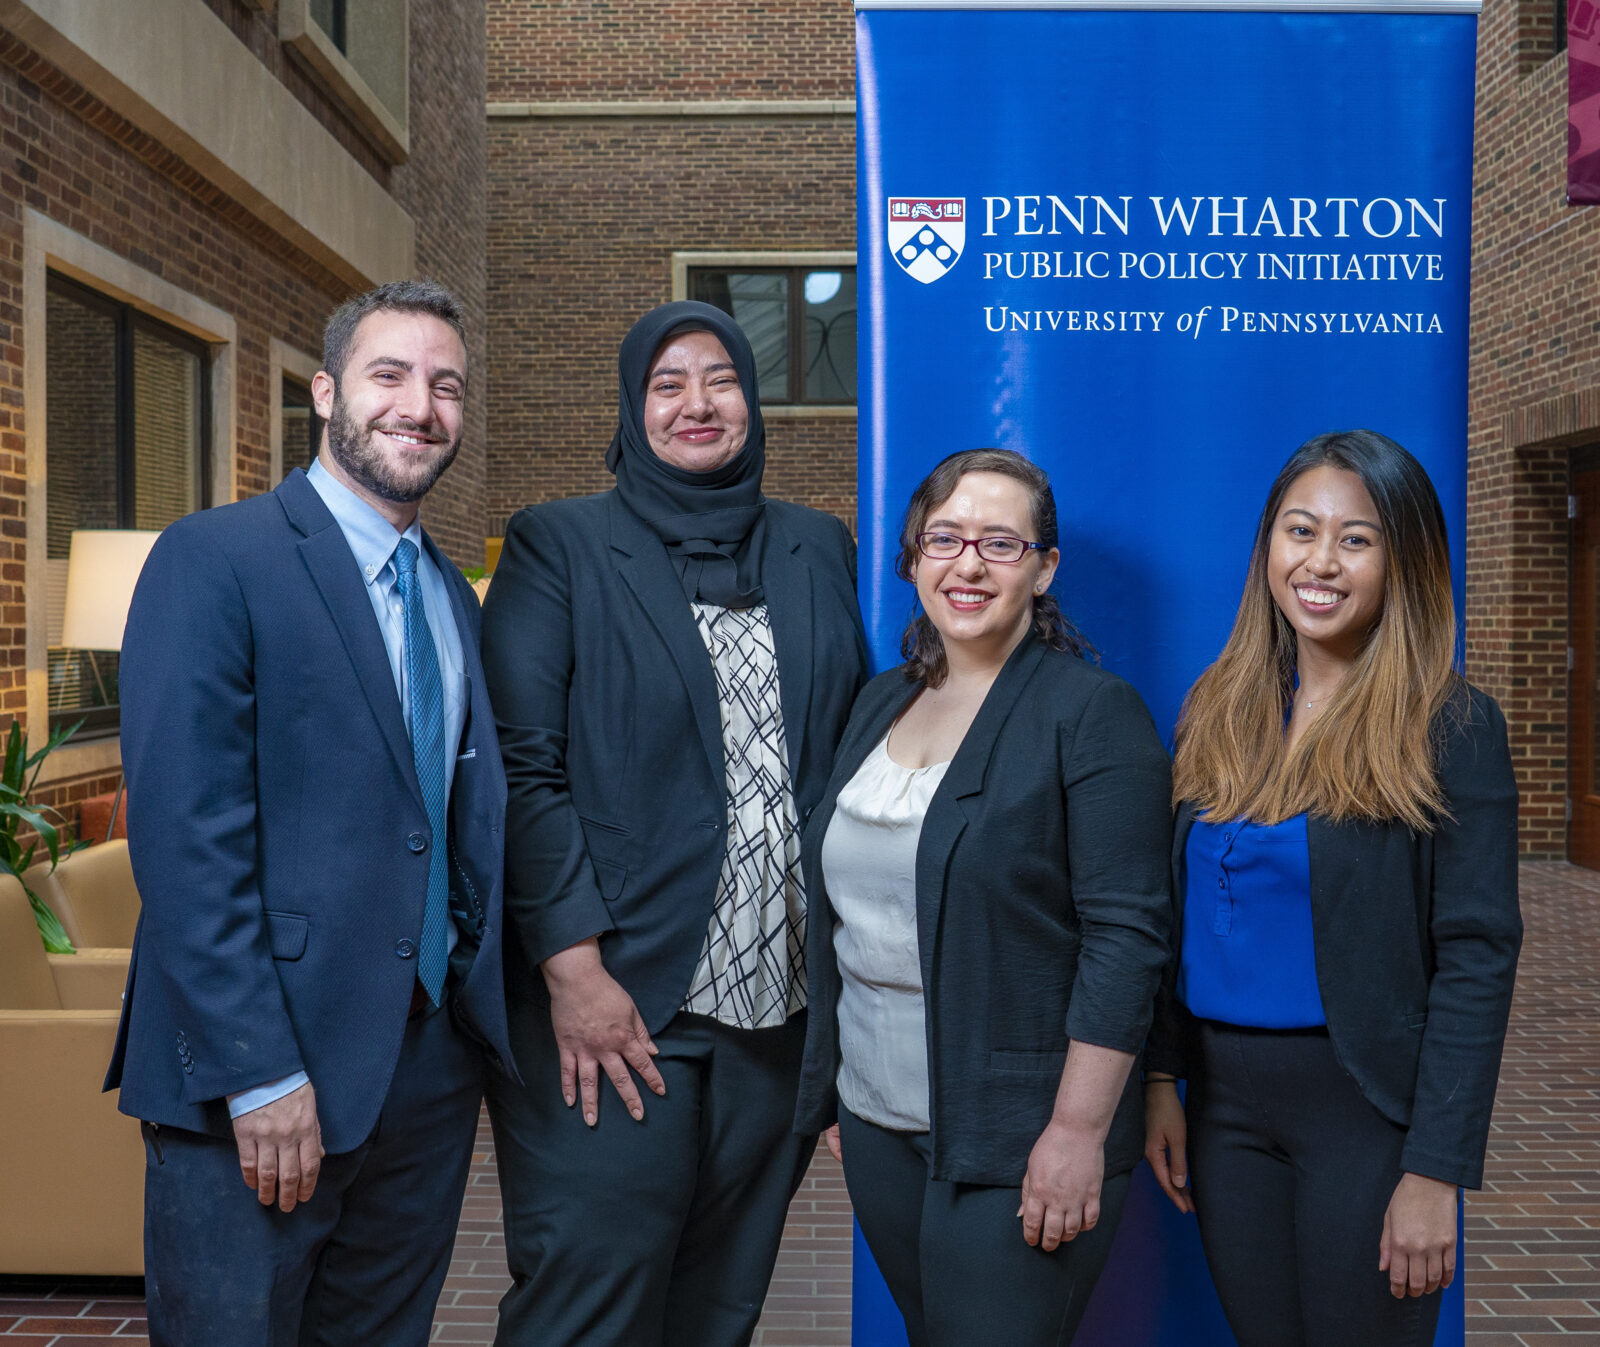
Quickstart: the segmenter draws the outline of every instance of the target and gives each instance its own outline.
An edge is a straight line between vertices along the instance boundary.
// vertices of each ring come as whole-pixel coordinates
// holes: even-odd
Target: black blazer
[[[663,543],[613,492],[525,508],[512,519],[484,610],[484,662],[507,772],[506,909],[511,918],[507,979],[539,999],[546,993],[533,967],[551,954],[598,934],[605,966],[632,996],[650,1032],[658,1031],[677,1011],[688,989],[709,928],[729,827],[721,722],[714,669]],[[761,570],[779,669],[786,742],[795,804],[802,820],[822,793],[833,751],[866,672],[866,648],[855,592],[855,543],[840,520],[802,506],[768,500]]]
[[[1474,1189],[1479,1185],[1522,931],[1517,892],[1517,795],[1504,718],[1495,701],[1464,683],[1436,726],[1439,778],[1450,815],[1429,834],[1416,834],[1399,822],[1334,824],[1312,815],[1307,822],[1315,958],[1318,982],[1336,1058],[1382,1115],[1409,1129],[1402,1155],[1402,1169]],[[1174,952],[1147,1058],[1147,1069],[1185,1076],[1192,1020],[1174,996],[1185,892],[1185,849],[1195,811],[1180,805],[1173,846]]]
[[[1070,1039],[1136,1053],[1142,1044],[1167,952],[1171,769],[1148,712],[1131,685],[1097,667],[1028,638],[1016,649],[996,680],[930,803],[919,840],[916,865],[917,933],[927,1016],[933,1173],[939,1179],[988,1184],[1020,1185],[1033,1146],[1049,1120]],[[836,1120],[840,976],[834,952],[835,918],[824,883],[820,851],[840,791],[920,689],[897,668],[875,678],[856,703],[825,794],[806,831],[804,858],[810,915],[807,956],[811,1012],[797,1113],[797,1131],[812,1133]],[[1142,1152],[1142,1098],[1134,1071],[1107,1141],[1107,1173],[1127,1172]]]

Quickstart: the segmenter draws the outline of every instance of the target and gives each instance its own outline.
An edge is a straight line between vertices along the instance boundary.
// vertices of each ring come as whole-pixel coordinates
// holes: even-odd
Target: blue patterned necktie
[[[403,601],[406,677],[409,696],[410,731],[415,767],[432,834],[429,856],[428,884],[417,976],[435,1006],[441,1002],[448,959],[447,941],[448,905],[446,792],[443,688],[434,639],[425,614],[418,570],[418,550],[412,542],[402,537],[394,552],[397,586]]]

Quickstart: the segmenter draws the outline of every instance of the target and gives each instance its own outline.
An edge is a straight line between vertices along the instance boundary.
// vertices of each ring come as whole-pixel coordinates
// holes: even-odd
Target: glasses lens
[[[957,555],[963,550],[963,540],[956,536],[940,533],[926,533],[919,536],[919,546],[923,554],[933,559],[947,559]]]
[[[1014,562],[1020,559],[1025,550],[1023,541],[1013,538],[996,536],[983,539],[979,545],[979,552],[985,559],[998,562]]]

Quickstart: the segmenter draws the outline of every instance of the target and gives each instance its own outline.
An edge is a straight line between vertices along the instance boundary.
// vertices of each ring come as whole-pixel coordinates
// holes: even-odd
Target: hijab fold
[[[619,422],[605,460],[615,474],[620,498],[662,540],[689,600],[732,608],[747,608],[763,601],[759,562],[764,529],[765,500],[760,491],[765,462],[764,425],[759,406],[754,355],[748,339],[730,316],[709,304],[684,300],[659,306],[642,316],[625,337],[619,352]],[[692,472],[659,459],[650,445],[643,420],[647,381],[656,352],[669,337],[691,331],[706,331],[720,339],[735,368],[749,413],[745,442],[733,459],[709,472]]]

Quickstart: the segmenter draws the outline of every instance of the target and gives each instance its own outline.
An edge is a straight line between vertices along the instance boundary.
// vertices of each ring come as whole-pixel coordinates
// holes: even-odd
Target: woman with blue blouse
[[[1148,1159],[1172,1202],[1195,1215],[1221,1303],[1241,1347],[1424,1347],[1433,1340],[1442,1289],[1454,1278],[1458,1188],[1479,1186],[1521,932],[1516,885],[1517,792],[1500,708],[1457,674],[1447,538],[1440,502],[1422,466],[1398,444],[1369,430],[1320,435],[1300,448],[1278,475],[1261,516],[1243,598],[1227,646],[1188,694],[1176,736],[1174,874],[1178,953],[1163,990],[1145,1066]],[[1188,1080],[1187,1113],[1176,1088]]]

